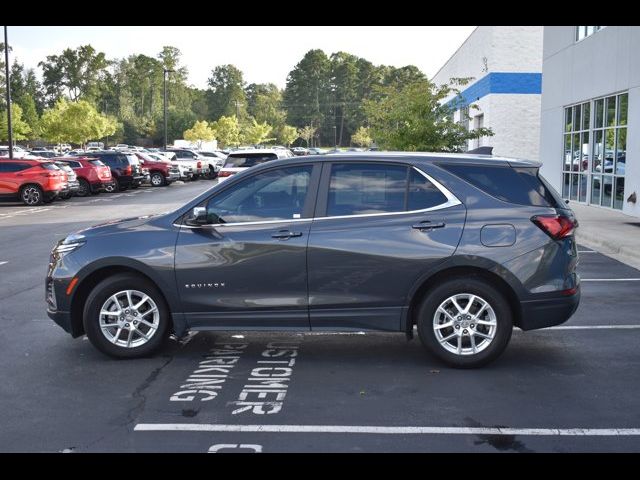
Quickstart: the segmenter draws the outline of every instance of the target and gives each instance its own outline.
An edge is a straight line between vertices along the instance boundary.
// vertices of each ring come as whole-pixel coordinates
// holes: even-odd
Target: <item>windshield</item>
[[[247,153],[245,154],[231,154],[227,157],[225,165],[226,168],[231,168],[250,167],[258,164],[277,159],[277,155],[274,153]]]

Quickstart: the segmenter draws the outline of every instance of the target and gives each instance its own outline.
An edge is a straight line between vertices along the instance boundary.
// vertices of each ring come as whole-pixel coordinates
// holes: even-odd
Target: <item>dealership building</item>
[[[637,198],[640,192],[640,27],[623,26],[549,26],[544,29],[543,49],[540,158],[543,162],[542,173],[567,199],[591,205],[619,210],[631,215],[640,216],[640,208]]]
[[[540,140],[540,115],[542,74],[543,26],[480,26],[475,29],[467,39],[443,66],[431,80],[438,85],[447,84],[453,78],[471,78],[470,82],[460,88],[460,96],[451,95],[446,101],[455,106],[454,119],[470,129],[485,127],[492,129],[494,136],[468,141],[467,150],[482,146],[493,146],[493,154],[538,160]],[[467,120],[467,112],[472,120]]]

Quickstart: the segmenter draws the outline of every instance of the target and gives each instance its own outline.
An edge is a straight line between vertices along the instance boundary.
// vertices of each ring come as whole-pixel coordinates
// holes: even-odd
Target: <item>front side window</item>
[[[302,217],[313,168],[310,164],[262,172],[244,180],[237,184],[225,190],[211,199],[207,206],[207,223],[214,224],[298,219]]]

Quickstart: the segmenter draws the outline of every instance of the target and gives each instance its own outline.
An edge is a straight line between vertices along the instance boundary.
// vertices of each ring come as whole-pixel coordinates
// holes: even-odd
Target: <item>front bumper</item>
[[[574,314],[578,307],[581,294],[579,285],[577,287],[576,292],[572,295],[521,302],[522,315],[518,326],[523,330],[531,330],[543,328],[561,324],[565,322]]]
[[[172,182],[180,179],[181,177],[180,172],[174,171],[170,171],[167,176],[164,177],[167,179],[167,180]]]

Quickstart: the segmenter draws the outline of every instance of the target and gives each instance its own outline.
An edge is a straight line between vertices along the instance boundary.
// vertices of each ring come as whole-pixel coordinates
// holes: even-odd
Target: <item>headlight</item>
[[[66,238],[54,248],[54,253],[60,254],[64,254],[69,253],[79,248],[86,243],[86,236],[79,234],[72,234]]]

